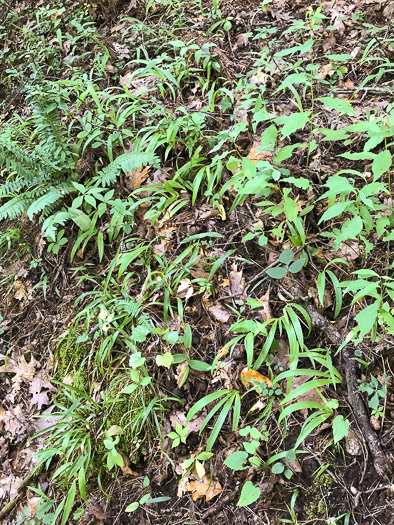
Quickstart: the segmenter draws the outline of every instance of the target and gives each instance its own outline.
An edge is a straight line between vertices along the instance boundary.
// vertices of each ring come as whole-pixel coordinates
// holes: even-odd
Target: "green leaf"
[[[278,132],[276,126],[273,124],[266,128],[262,134],[261,139],[261,144],[257,150],[256,151],[257,154],[260,151],[272,151],[276,143],[277,137]]]
[[[272,473],[276,474],[280,474],[283,473],[284,469],[284,465],[283,464],[278,462],[279,463],[275,463],[272,467]]]
[[[352,219],[346,220],[343,226],[342,227],[341,233],[342,233],[343,240],[352,239],[356,239],[358,235],[359,235],[363,228],[363,224],[362,220],[360,216],[357,216]]]
[[[307,260],[307,258],[300,258],[292,263],[289,267],[289,271],[294,274],[299,272],[304,266],[304,265]]]
[[[372,166],[372,170],[375,180],[378,178],[384,173],[390,169],[392,162],[392,157],[390,151],[384,150],[377,155],[374,160]]]
[[[180,245],[186,243],[205,238],[222,238],[223,236],[222,234],[215,232],[204,232],[206,233],[201,233],[189,236],[184,239],[179,243]]]
[[[330,97],[321,97],[317,99],[331,109],[333,109],[345,114],[355,116],[355,112],[350,102],[338,98]]]
[[[75,499],[76,489],[76,480],[74,480],[68,492],[67,498],[65,503],[64,508],[61,524],[61,525],[65,525],[71,512],[73,504]]]
[[[324,293],[325,289],[326,275],[324,271],[318,275],[317,282],[318,294],[319,300],[321,305],[324,306]]]
[[[210,371],[212,367],[207,363],[197,360],[190,360],[188,363],[191,369],[199,371]]]
[[[261,491],[259,487],[255,487],[251,481],[246,481],[242,489],[239,501],[238,500],[237,506],[242,507],[249,505],[255,502],[260,496]]]
[[[212,393],[199,400],[189,411],[187,415],[187,422],[190,422],[194,415],[209,404],[210,403],[223,396],[228,393],[228,389],[222,389],[222,390],[215,392]]]
[[[130,504],[130,505],[126,507],[125,512],[134,512],[139,506],[139,502],[134,502]]]
[[[303,128],[308,121],[309,123],[310,117],[310,111],[306,111],[301,113],[293,113],[290,115],[282,116],[275,119],[275,123],[280,124],[284,124],[281,131],[283,139],[293,133],[299,129]]]
[[[169,332],[164,334],[163,339],[169,343],[170,344],[174,344],[178,342],[179,340],[179,335],[178,331],[171,331]]]
[[[377,319],[378,312],[380,308],[381,301],[378,300],[373,303],[364,309],[356,315],[355,319],[358,324],[360,331],[359,335],[359,339],[361,339],[368,333],[372,330]]]
[[[324,221],[327,221],[335,217],[342,215],[342,214],[348,207],[352,205],[352,202],[346,201],[348,202],[339,202],[335,204],[326,210],[327,211],[323,214],[318,223],[319,224]]]
[[[272,278],[276,279],[280,279],[284,277],[287,273],[288,270],[286,268],[280,267],[275,267],[267,270],[266,271],[267,275]]]
[[[163,366],[169,369],[170,368],[172,363],[173,363],[173,357],[171,353],[169,352],[167,352],[163,355],[157,355],[156,358],[156,362],[158,366]]]
[[[333,421],[333,431],[334,443],[337,443],[347,435],[349,428],[349,420],[344,420],[343,416],[341,415],[337,415]]]
[[[280,262],[287,265],[294,259],[294,255],[293,251],[289,249],[285,249],[280,255],[279,258],[279,262]]]
[[[70,209],[71,218],[77,225],[82,231],[88,231],[91,225],[91,220],[89,216],[84,213],[80,210],[77,210],[73,209],[71,211]]]
[[[229,455],[224,461],[225,465],[233,470],[245,470],[247,467],[244,466],[248,458],[248,453],[245,451],[238,451]]]

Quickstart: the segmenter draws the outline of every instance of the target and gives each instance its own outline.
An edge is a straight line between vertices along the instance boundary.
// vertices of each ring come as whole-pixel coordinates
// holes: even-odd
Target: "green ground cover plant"
[[[14,523],[23,524],[84,522],[94,494],[115,499],[114,486],[128,476],[140,475],[120,512],[139,522],[151,513],[160,524],[159,506],[188,495],[210,516],[207,504],[228,486],[233,495],[227,501],[241,521],[250,507],[263,519],[263,494],[282,484],[270,508],[272,523],[355,523],[368,517],[365,504],[349,506],[355,494],[369,493],[370,486],[346,484],[340,474],[353,460],[349,451],[351,436],[364,433],[364,461],[387,458],[383,471],[389,480],[391,467],[380,442],[390,431],[391,346],[394,329],[392,162],[394,128],[392,19],[372,25],[368,11],[353,11],[349,17],[333,16],[326,4],[306,6],[300,18],[294,16],[282,23],[262,23],[275,16],[275,1],[258,2],[250,16],[230,10],[225,2],[168,0],[144,3],[142,11],[129,12],[89,3],[70,9],[69,2],[53,1],[28,13],[9,8],[0,29],[7,46],[1,52],[0,87],[4,94],[0,150],[1,290],[7,310],[1,313],[1,338],[8,347],[1,373],[17,373],[23,361],[32,367],[37,359],[30,337],[23,347],[8,323],[39,300],[48,310],[68,304],[48,342],[50,366],[42,364],[40,380],[47,390],[35,405],[45,427],[35,426],[28,442],[37,447],[26,485],[37,496],[35,509],[24,505]],[[164,482],[150,480],[152,472],[165,470],[172,473],[177,489],[165,493]],[[302,468],[311,477],[309,463],[320,472],[315,490],[302,485]],[[347,26],[364,38],[354,42],[354,35],[339,45]],[[10,111],[13,85],[18,87],[18,104]],[[14,382],[19,386],[38,372],[30,371]],[[9,44],[12,35],[19,35],[20,47]],[[179,523],[195,523],[183,514]],[[52,491],[42,489],[43,475]]]

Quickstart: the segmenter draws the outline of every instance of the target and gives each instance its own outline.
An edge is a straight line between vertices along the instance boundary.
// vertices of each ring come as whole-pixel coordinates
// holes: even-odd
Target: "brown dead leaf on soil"
[[[227,323],[231,315],[231,312],[230,312],[223,306],[219,304],[208,307],[208,311],[214,318],[216,320],[223,323]]]
[[[186,491],[193,493],[193,501],[195,501],[201,497],[206,496],[206,501],[208,502],[212,500],[216,496],[222,492],[222,488],[219,482],[212,480],[206,475],[201,478],[192,481],[186,485]]]
[[[235,263],[232,265],[232,269],[229,275],[230,287],[231,293],[236,296],[240,299],[246,299],[245,293],[245,281],[243,277],[243,270],[238,271],[237,265]]]

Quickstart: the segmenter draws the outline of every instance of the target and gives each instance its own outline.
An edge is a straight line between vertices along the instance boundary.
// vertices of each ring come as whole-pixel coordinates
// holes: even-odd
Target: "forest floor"
[[[5,524],[44,523],[188,525],[217,523],[393,525],[394,389],[394,279],[391,151],[394,147],[394,4],[389,0],[333,0],[320,5],[301,0],[137,1],[0,0],[0,169],[0,522]],[[45,163],[45,178],[22,185],[28,169],[39,174]],[[49,122],[58,145],[51,143],[43,122]],[[115,165],[114,177],[105,167]]]

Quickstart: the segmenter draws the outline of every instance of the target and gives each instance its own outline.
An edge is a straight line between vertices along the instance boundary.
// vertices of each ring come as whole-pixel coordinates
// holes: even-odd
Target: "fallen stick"
[[[352,352],[348,345],[344,345],[341,355],[344,359],[346,383],[350,404],[352,407],[359,426],[362,431],[373,458],[375,470],[381,476],[390,474],[392,471],[392,466],[390,461],[383,450],[375,432],[371,427],[369,418],[361,395],[357,392],[358,388],[357,379],[357,367],[356,362],[353,357]],[[293,297],[299,301],[309,313],[312,325],[320,330],[325,334],[332,344],[339,346],[343,344],[344,339],[335,327],[334,327],[320,314],[308,300],[304,298],[301,290],[296,286],[292,286],[291,291]]]
[[[28,477],[24,479],[17,489],[18,493],[16,497],[3,507],[1,511],[0,512],[0,523],[1,523],[20,501],[23,498],[24,494],[24,489],[32,479],[33,477],[34,476],[30,475]]]

